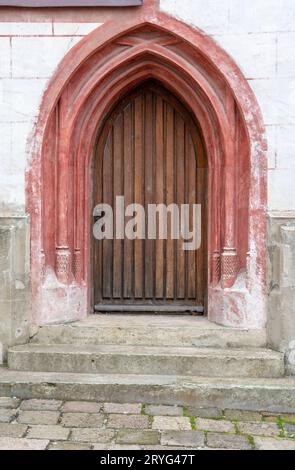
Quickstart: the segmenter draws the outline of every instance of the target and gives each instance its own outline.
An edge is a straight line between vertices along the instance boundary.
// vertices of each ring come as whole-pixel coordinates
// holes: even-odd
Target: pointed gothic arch
[[[265,322],[264,292],[265,288],[266,186],[266,148],[262,118],[256,99],[245,78],[229,56],[211,39],[200,31],[147,6],[130,14],[123,24],[112,20],[106,23],[77,44],[64,58],[50,82],[43,98],[38,121],[32,141],[32,155],[27,175],[27,209],[31,216],[33,315],[36,323],[71,320],[84,317],[91,309],[90,238],[91,229],[89,215],[92,152],[98,129],[109,110],[123,94],[149,79],[155,79],[180,99],[191,112],[200,126],[205,144],[209,170],[208,271],[208,319],[227,325],[253,328],[262,327]]]

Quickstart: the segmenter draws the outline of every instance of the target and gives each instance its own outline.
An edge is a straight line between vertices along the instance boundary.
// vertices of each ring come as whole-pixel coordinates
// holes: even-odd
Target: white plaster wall
[[[295,0],[160,0],[161,8],[181,19],[202,29],[216,40],[236,61],[246,76],[258,99],[264,116],[269,144],[269,195],[268,206],[270,210],[295,210],[295,31]],[[24,212],[24,174],[26,163],[26,141],[37,116],[42,94],[51,75],[65,53],[85,35],[100,25],[99,20],[95,23],[54,23],[49,21],[42,23],[3,23],[0,16],[0,215],[9,215]]]
[[[99,22],[78,24],[45,22],[41,23],[27,23],[1,22],[0,16],[0,216],[10,216],[24,213],[25,196],[25,169],[28,156],[26,152],[26,143],[37,117],[42,95],[53,72],[64,55],[84,36],[101,25]]]
[[[216,40],[234,59],[244,73],[255,93],[262,110],[267,131],[269,147],[268,158],[269,191],[268,202],[269,210],[295,210],[295,0],[160,0],[161,9],[183,20],[202,29]]]

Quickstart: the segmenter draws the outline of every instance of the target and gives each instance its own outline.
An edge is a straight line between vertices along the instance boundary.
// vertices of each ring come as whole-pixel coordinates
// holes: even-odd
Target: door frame
[[[154,80],[147,80],[135,87],[130,89],[114,103],[111,109],[101,121],[98,128],[93,151],[92,159],[91,174],[92,182],[94,182],[94,172],[95,163],[97,158],[103,158],[102,151],[97,149],[100,143],[105,143],[109,129],[116,114],[119,108],[123,108],[124,104],[141,94],[142,87],[146,88],[164,98],[182,117],[189,129],[198,155],[198,164],[197,168],[204,168],[208,169],[205,144],[203,140],[202,132],[190,109],[183,105],[177,97],[166,89],[162,84]],[[208,284],[207,275],[208,255],[207,238],[208,229],[207,225],[208,217],[208,180],[206,175],[205,189],[204,194],[206,200],[206,204],[202,219],[205,224],[202,228],[202,235],[204,255],[203,263],[206,267],[203,305],[184,302],[180,300],[171,302],[157,301],[153,304],[148,302],[145,303],[135,300],[133,304],[123,303],[118,301],[113,304],[102,304],[98,306],[95,304],[94,271],[94,239],[92,233],[90,235],[90,245],[92,265],[91,277],[92,293],[92,303],[94,311],[105,312],[128,312],[145,313],[149,312],[162,313],[182,313],[207,314],[208,296],[207,288]],[[89,219],[93,222],[93,208],[91,205],[90,210]],[[94,184],[92,184],[92,199],[94,202]]]
[[[91,157],[97,129],[104,115],[122,94],[148,78],[157,79],[191,109],[202,129],[208,157],[209,173],[208,306],[209,319],[224,325],[252,328],[264,327],[266,318],[265,300],[266,278],[266,146],[262,117],[255,97],[247,81],[231,58],[210,37],[158,10],[157,4],[150,0],[140,9],[114,13],[111,19],[76,45],[64,58],[50,82],[44,95],[37,124],[31,139],[31,156],[27,173],[27,209],[31,216],[31,223],[33,322],[39,324],[55,321],[67,321],[85,317],[91,310],[91,288],[89,236],[90,228],[87,219],[91,181]]]

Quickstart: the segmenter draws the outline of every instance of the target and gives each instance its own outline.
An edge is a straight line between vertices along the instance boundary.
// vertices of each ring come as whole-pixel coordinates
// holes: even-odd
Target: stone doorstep
[[[185,346],[198,345],[202,347],[242,347],[261,348],[266,347],[266,330],[241,330],[233,328],[225,328],[208,321],[205,317],[173,316],[173,324],[170,317],[164,316],[155,318],[153,315],[137,316],[125,314],[116,314],[108,315],[98,314],[88,316],[85,320],[72,323],[68,325],[48,325],[40,327],[32,342],[40,344],[59,344],[62,338],[63,343],[79,345],[112,343],[117,344],[155,346]]]
[[[66,397],[72,401],[80,401],[95,402],[96,396],[100,397],[101,402],[130,403],[152,405],[176,405],[194,409],[197,403],[202,410],[212,408],[213,404],[216,410],[229,409],[259,411],[264,410],[264,413],[277,414],[295,413],[295,377],[285,377],[281,379],[237,379],[198,377],[140,375],[107,375],[62,373],[18,372],[0,368],[0,395],[9,395],[21,398],[41,398],[45,396],[49,399],[62,400]]]
[[[284,373],[283,354],[267,349],[232,349],[185,347],[159,347],[119,345],[95,345],[75,346],[67,344],[52,345],[34,344],[11,347],[8,352],[8,365],[10,369],[18,371],[44,371],[53,372],[103,374],[133,374],[178,375],[213,377],[252,377],[262,378],[271,377],[275,378],[282,377]]]

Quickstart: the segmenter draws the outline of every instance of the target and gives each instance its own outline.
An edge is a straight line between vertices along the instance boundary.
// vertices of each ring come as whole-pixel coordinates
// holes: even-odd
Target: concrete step
[[[79,400],[124,403],[142,403],[176,405],[230,409],[265,411],[276,413],[295,413],[295,377],[274,379],[224,378],[220,379],[204,377],[198,377],[146,375],[105,375],[83,374],[27,372],[13,371],[0,367],[0,396],[15,396],[23,399],[34,398],[42,398],[74,401]]]
[[[247,330],[228,328],[220,326],[208,321],[206,317],[198,317],[182,315],[171,316],[161,315],[130,315],[126,314],[118,315],[97,314],[90,316],[84,321],[63,325],[51,325],[41,327],[36,335],[32,338],[32,342],[44,344],[65,344],[86,345],[115,344],[157,346],[189,346],[223,348],[258,348],[266,346],[266,335],[265,330]]]
[[[69,372],[103,374],[143,374],[207,376],[212,377],[281,377],[284,373],[283,354],[265,349],[236,349],[172,347],[162,347],[111,345],[85,346],[63,345],[27,344],[27,345],[10,348],[8,352],[8,365],[10,369],[15,370],[54,372]]]

